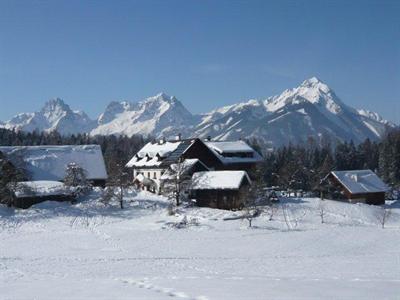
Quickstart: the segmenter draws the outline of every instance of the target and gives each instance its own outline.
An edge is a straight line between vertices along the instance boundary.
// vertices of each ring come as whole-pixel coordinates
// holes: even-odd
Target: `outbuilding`
[[[340,199],[345,199],[351,203],[357,203],[359,202],[369,204],[380,205],[385,204],[385,194],[389,191],[389,187],[371,170],[350,170],[348,171],[331,171],[322,181],[322,186],[324,186],[327,194],[333,198]]]
[[[244,207],[245,202],[249,189],[251,185],[251,181],[248,175],[245,171],[207,171],[203,172],[198,172],[193,174],[189,194],[191,199],[195,199],[197,205],[203,207],[207,207],[223,209],[240,209]]]
[[[62,182],[54,181],[26,181],[17,183],[15,187],[9,187],[13,197],[12,205],[19,208],[28,208],[33,205],[39,203],[46,201],[74,201],[74,193],[72,188],[65,186]]]

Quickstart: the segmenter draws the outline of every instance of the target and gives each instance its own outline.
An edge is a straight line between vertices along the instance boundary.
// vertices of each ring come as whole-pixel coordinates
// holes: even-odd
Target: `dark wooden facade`
[[[348,190],[333,174],[329,174],[326,179],[333,187],[335,189],[339,190],[342,197],[341,199],[336,196],[334,200],[346,200],[352,203],[364,203],[374,205],[381,205],[385,204],[385,192],[363,193],[359,193],[355,194]],[[329,194],[329,191],[326,192]]]
[[[215,155],[200,139],[195,139],[195,140],[191,146],[182,154],[182,158],[185,159],[193,159],[197,158],[198,159],[203,163],[210,169],[214,169],[215,170],[219,168],[222,164],[220,160]]]
[[[202,207],[206,207],[231,210],[240,209],[244,208],[245,201],[249,191],[250,183],[245,179],[239,189],[215,189],[193,190],[190,191],[190,198],[195,199],[196,201],[196,205]]]
[[[106,180],[104,179],[92,179],[94,180],[89,180],[89,181],[92,185],[96,187],[100,187],[105,188],[106,184]]]
[[[13,197],[12,204],[12,206],[19,208],[26,209],[32,206],[32,205],[40,203],[46,201],[56,201],[60,202],[69,201],[73,201],[74,199],[73,195],[54,195],[50,196],[39,196],[19,197]]]
[[[243,170],[249,173],[255,169],[257,163],[241,163],[243,162],[224,164],[213,152],[213,151],[208,148],[200,139],[196,139],[190,148],[183,154],[183,158],[197,158],[205,164],[209,169],[216,170]]]

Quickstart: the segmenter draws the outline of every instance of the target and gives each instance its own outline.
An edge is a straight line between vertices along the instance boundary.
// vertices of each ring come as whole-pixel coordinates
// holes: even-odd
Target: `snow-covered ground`
[[[242,213],[203,208],[181,208],[177,216],[168,216],[166,199],[146,193],[136,195],[132,193],[127,198],[126,209],[120,210],[117,204],[107,207],[96,201],[96,193],[83,202],[76,204],[46,202],[27,210],[14,210],[0,206],[0,299],[243,299],[400,299],[400,205],[392,203],[392,214],[383,230],[375,216],[380,208],[359,204],[349,204],[330,201],[325,201],[325,223],[321,224],[318,208],[318,198],[286,199],[283,203],[285,209],[280,208],[270,222],[265,214],[255,220],[252,228],[248,228],[247,221],[236,218]],[[190,226],[176,226],[185,217]]]

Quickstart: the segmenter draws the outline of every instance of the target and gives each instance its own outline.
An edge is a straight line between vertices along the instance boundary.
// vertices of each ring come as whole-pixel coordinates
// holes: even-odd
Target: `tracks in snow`
[[[166,296],[173,297],[181,299],[200,300],[208,300],[208,298],[204,296],[197,296],[193,297],[183,292],[175,290],[176,289],[171,288],[167,288],[158,286],[151,283],[146,279],[139,280],[133,279],[122,279],[120,280],[124,283],[133,285],[139,288],[143,288],[154,292],[163,294]]]

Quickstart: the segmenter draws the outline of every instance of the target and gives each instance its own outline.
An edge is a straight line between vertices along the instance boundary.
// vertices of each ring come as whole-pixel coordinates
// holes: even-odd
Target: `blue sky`
[[[112,99],[136,101],[163,91],[180,99],[189,110],[196,113],[208,111],[216,107],[252,98],[265,98],[297,85],[307,78],[317,76],[333,88],[344,102],[355,107],[373,110],[394,121],[400,122],[400,1],[233,1],[189,1],[144,1],[36,1],[0,0],[0,120],[6,120],[18,112],[37,111],[49,97],[62,97],[72,108],[85,110],[91,117],[96,117]]]

